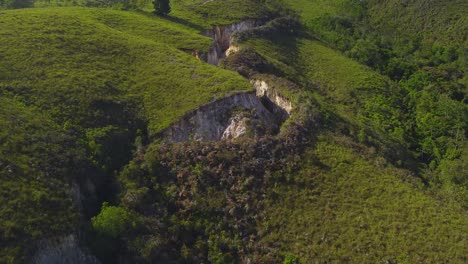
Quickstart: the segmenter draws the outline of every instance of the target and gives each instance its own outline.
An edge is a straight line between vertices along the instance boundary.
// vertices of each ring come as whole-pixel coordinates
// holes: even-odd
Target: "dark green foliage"
[[[154,4],[155,11],[153,12],[157,15],[164,16],[168,15],[171,11],[170,0],[154,0],[153,4]]]
[[[119,206],[112,206],[105,202],[104,202],[98,215],[97,215],[91,219],[91,223],[93,230],[88,236],[88,243],[92,251],[99,259],[105,263],[115,263],[115,261],[123,260],[126,242],[130,247],[132,246],[141,247],[142,245],[137,241],[129,241],[130,238],[141,235],[142,227],[142,223],[139,216],[123,207]]]

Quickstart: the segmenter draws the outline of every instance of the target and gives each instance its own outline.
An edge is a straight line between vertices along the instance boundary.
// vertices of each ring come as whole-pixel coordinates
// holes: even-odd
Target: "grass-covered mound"
[[[162,129],[186,112],[217,97],[230,92],[251,89],[248,83],[234,73],[221,70],[198,61],[192,56],[178,49],[200,51],[207,50],[210,42],[208,38],[198,35],[196,31],[192,30],[173,22],[140,14],[101,9],[70,9],[37,9],[14,11],[6,11],[2,17],[1,41],[2,53],[2,85],[25,97],[24,100],[48,110],[55,119],[62,123],[70,119],[81,124],[88,122],[96,125],[98,121],[89,109],[101,99],[121,103],[131,98],[140,104],[144,101],[146,111],[141,113],[155,130]]]

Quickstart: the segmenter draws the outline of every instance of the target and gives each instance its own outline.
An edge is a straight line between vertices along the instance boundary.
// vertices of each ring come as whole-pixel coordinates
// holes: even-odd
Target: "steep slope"
[[[299,0],[290,2],[291,7],[295,9],[313,37],[320,40],[329,47],[340,50],[345,56],[366,65],[391,79],[393,101],[397,104],[401,124],[397,133],[405,137],[394,138],[403,143],[417,162],[415,170],[436,190],[464,203],[468,200],[467,191],[468,186],[466,169],[459,170],[454,174],[452,167],[461,168],[459,164],[464,164],[468,156],[465,150],[468,124],[465,120],[468,118],[466,64],[466,14],[468,7],[464,1],[446,1],[442,0],[426,1],[334,1]],[[388,100],[377,100],[379,104]],[[394,111],[383,108],[384,112]],[[374,111],[372,106],[366,111]],[[321,8],[327,12],[320,12]]]
[[[255,141],[216,142],[151,145],[145,156],[134,160],[120,176],[125,188],[121,207],[137,211],[146,230],[133,229],[122,233],[121,241],[132,254],[126,255],[130,262],[136,256],[143,261],[215,262],[304,263],[348,262],[354,263],[386,261],[390,263],[403,261],[419,263],[445,261],[462,263],[466,260],[464,235],[467,231],[466,212],[455,200],[445,205],[426,190],[423,182],[409,170],[398,169],[397,165],[412,168],[414,162],[407,148],[405,131],[406,121],[401,100],[402,89],[388,78],[306,36],[292,37],[264,27],[247,33],[255,38],[236,43],[236,51],[220,65],[241,71],[245,77],[260,76],[266,80],[274,73],[296,83],[300,88],[293,91],[308,108],[316,116],[292,120],[288,129],[277,137],[265,137]],[[269,74],[257,74],[262,69]]]
[[[286,255],[291,254],[297,257],[301,263],[320,263],[337,262],[360,263],[374,263],[383,261],[389,263],[434,263],[439,262],[462,263],[466,262],[466,235],[468,228],[466,212],[457,205],[444,205],[432,198],[417,185],[410,184],[408,171],[396,169],[369,149],[355,144],[348,138],[335,135],[327,135],[320,138],[318,143],[303,155],[299,171],[285,176],[287,180],[268,191],[268,197],[259,227],[262,238],[261,242],[271,247],[276,247]]]
[[[258,53],[262,55],[278,68],[287,73],[294,72],[291,76],[302,76],[297,79],[315,98],[321,102],[323,107],[334,113],[329,116],[331,123],[337,124],[346,122],[344,130],[358,140],[375,146],[391,160],[397,163],[412,162],[404,149],[405,137],[403,130],[405,120],[398,97],[401,92],[399,87],[391,84],[387,78],[325,46],[319,42],[303,38],[286,38],[274,39],[251,39],[245,45],[255,48]]]
[[[0,234],[0,260],[5,263],[20,263],[25,261],[27,255],[33,253],[34,247],[24,247],[33,244],[42,238],[67,235],[77,230],[79,218],[76,205],[72,200],[73,195],[71,186],[75,177],[80,174],[80,170],[75,170],[69,165],[82,163],[80,155],[75,149],[76,142],[59,126],[52,122],[48,116],[13,99],[0,98],[0,123],[1,127],[0,132]]]

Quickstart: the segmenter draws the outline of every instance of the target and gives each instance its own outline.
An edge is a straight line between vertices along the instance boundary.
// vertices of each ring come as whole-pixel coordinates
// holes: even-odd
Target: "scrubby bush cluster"
[[[144,217],[146,230],[142,233],[135,232],[126,243],[126,247],[129,252],[128,259],[136,258],[149,263],[157,261],[213,262],[220,263],[245,261],[249,259],[265,263],[280,262],[283,257],[281,253],[271,248],[262,247],[258,240],[257,226],[260,220],[259,215],[267,188],[283,182],[294,181],[290,174],[298,168],[301,153],[313,140],[312,127],[293,125],[280,138],[266,137],[256,140],[223,141],[210,143],[192,142],[173,144],[152,145],[146,152],[144,159],[136,159],[126,167],[120,177],[126,191],[122,195],[122,205]],[[318,119],[313,119],[309,124],[317,124]],[[141,247],[133,247],[134,243],[140,243]]]

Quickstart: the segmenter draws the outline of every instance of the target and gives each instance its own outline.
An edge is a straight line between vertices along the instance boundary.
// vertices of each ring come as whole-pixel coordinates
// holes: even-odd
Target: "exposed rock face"
[[[225,53],[225,57],[227,57],[231,55],[232,54],[237,53],[240,49],[239,47],[235,45],[231,45],[226,51]]]
[[[230,123],[229,125],[223,133],[221,139],[233,139],[238,138],[246,134],[247,132],[249,119],[244,117],[238,116],[236,116],[230,119]]]
[[[232,41],[232,35],[236,32],[244,31],[246,30],[255,28],[259,24],[254,20],[246,20],[241,22],[229,25],[223,26],[215,26],[213,29],[206,32],[205,35],[213,38],[213,45],[208,54],[207,55],[207,62],[214,65],[218,65],[220,59],[224,58],[228,55],[226,51],[230,48]],[[228,53],[232,53],[231,49]]]
[[[245,135],[258,136],[266,134],[274,134],[278,132],[281,125],[290,115],[293,109],[292,103],[286,98],[280,94],[278,90],[270,86],[266,81],[260,80],[251,80],[252,85],[256,88],[256,92],[248,92],[236,94],[213,102],[200,107],[187,114],[164,131],[162,137],[169,142],[181,142],[193,140],[200,141],[211,141],[227,139],[234,139]],[[251,113],[248,115],[245,114],[246,111]]]
[[[264,100],[264,105],[272,112],[281,119],[286,120],[290,115],[293,108],[291,101],[286,98],[280,94],[278,90],[270,86],[266,81],[262,80],[250,80],[251,84],[255,87],[256,91],[256,95]]]
[[[247,135],[260,136],[264,134],[273,134],[278,132],[280,126],[290,115],[293,108],[291,102],[280,94],[278,90],[270,86],[266,81],[260,80],[251,80],[251,84],[255,87],[256,92],[236,94],[205,105],[187,114],[179,120],[171,125],[167,130],[162,133],[162,137],[169,142],[180,142],[193,140],[200,141],[209,141],[229,139],[233,139]],[[217,65],[219,60],[239,51],[239,47],[233,44],[232,37],[234,33],[252,29],[260,24],[254,20],[246,20],[239,23],[223,26],[217,26],[204,34],[213,38],[213,45],[207,56],[207,62],[211,64]],[[240,108],[252,112],[253,116],[246,116],[240,113],[233,113]]]
[[[279,130],[280,121],[264,106],[254,92],[247,92],[233,95],[213,102],[203,106],[187,114],[182,118],[173,124],[163,133],[163,137],[170,142],[180,142],[192,140],[203,141],[208,141],[219,140],[223,138],[234,138],[245,134],[243,126],[247,132],[251,128],[254,134],[275,133]],[[252,112],[252,122],[248,122],[242,118],[236,117],[235,111],[239,109],[247,109]],[[255,124],[255,127],[250,128],[245,125],[248,123]]]
[[[87,251],[80,247],[78,240],[75,235],[72,234],[67,236],[46,240],[41,242],[38,249],[30,262],[30,263],[35,264],[61,264],[65,263],[70,264],[96,264],[100,263],[94,256],[90,255]]]

